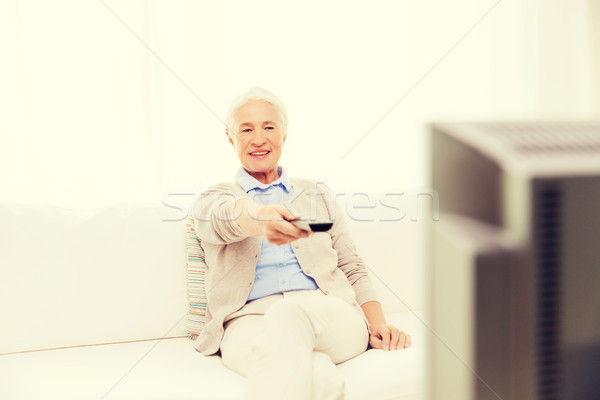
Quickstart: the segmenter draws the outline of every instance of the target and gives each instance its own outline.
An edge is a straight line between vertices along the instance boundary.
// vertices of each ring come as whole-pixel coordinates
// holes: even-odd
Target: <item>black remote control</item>
[[[293,224],[300,229],[315,232],[325,232],[329,230],[332,226],[334,222],[328,221],[320,221],[306,220],[298,219],[300,220],[295,220],[289,221]]]

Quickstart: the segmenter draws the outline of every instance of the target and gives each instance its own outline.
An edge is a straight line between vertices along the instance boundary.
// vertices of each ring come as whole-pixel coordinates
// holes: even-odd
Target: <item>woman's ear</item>
[[[228,140],[231,144],[234,148],[235,146],[235,145],[229,132],[227,128],[226,130],[226,134],[228,138]]]

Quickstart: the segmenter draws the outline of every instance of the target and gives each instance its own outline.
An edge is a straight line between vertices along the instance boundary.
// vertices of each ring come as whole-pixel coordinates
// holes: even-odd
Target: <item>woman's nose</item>
[[[260,145],[265,143],[266,141],[266,133],[261,130],[257,130],[252,137],[252,143],[255,145]]]

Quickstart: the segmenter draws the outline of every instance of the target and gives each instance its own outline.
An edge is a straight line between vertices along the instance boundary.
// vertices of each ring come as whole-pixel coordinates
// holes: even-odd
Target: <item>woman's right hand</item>
[[[288,221],[290,221],[300,218],[292,213],[288,208],[281,204],[271,205],[259,205],[257,204],[253,214],[258,224],[260,224],[263,236],[271,243],[278,245],[289,243],[301,238],[305,238],[310,236],[311,232],[300,229]]]

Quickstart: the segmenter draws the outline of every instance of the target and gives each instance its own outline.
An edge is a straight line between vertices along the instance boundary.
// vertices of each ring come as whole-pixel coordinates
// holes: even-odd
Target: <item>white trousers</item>
[[[343,399],[345,382],[335,365],[359,355],[367,349],[369,336],[367,326],[359,310],[337,297],[326,295],[318,289],[287,292],[257,299],[248,303],[240,310],[229,317],[225,323],[225,332],[220,346],[222,361],[225,366],[248,379],[247,399]]]

